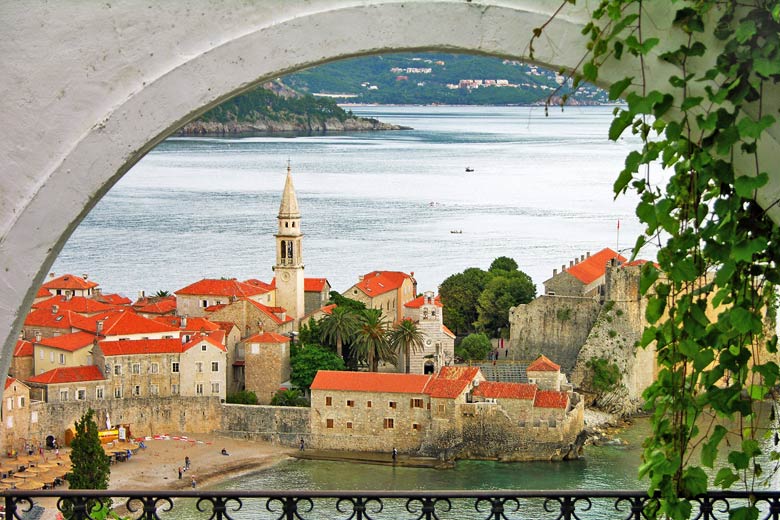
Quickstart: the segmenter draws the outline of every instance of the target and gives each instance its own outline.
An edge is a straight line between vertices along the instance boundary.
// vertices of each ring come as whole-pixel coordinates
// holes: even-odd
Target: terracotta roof
[[[97,366],[89,365],[91,366],[83,366],[56,368],[28,379],[25,381],[31,383],[52,384],[81,382],[104,380],[105,378],[100,371]]]
[[[80,331],[55,337],[43,338],[37,344],[70,352],[73,352],[92,345],[96,337],[95,335],[90,333]]]
[[[100,284],[81,277],[75,276],[70,274],[66,274],[49,281],[43,284],[42,287],[48,289],[82,290],[85,290],[96,287]]]
[[[227,350],[224,344],[225,332],[221,330],[217,330],[207,334],[199,334],[193,335],[191,341],[183,345],[182,350],[183,352],[198,345],[203,341],[211,345],[224,352],[228,351]]]
[[[560,372],[560,366],[552,361],[544,355],[540,355],[535,361],[528,365],[526,371],[545,371]]]
[[[422,307],[425,302],[425,295],[421,295],[416,298],[404,304],[405,307],[412,308],[418,308]],[[439,307],[443,307],[439,296],[434,297],[434,304]]]
[[[534,400],[534,407],[541,408],[554,408],[563,409],[567,408],[569,400],[568,393],[561,391],[550,391],[538,390]]]
[[[263,312],[277,324],[277,325],[293,321],[292,317],[286,315],[284,320],[275,314],[277,312],[281,313],[287,311],[281,307],[269,307],[258,302],[250,299],[246,299],[246,301]]]
[[[239,298],[252,296],[267,293],[268,290],[233,279],[226,280],[222,279],[203,279],[174,292],[175,294],[190,295],[203,295],[233,297]]]
[[[25,340],[17,340],[14,351],[14,357],[20,357],[31,356],[34,354],[34,350],[33,343],[29,341]]]
[[[178,330],[177,328],[143,317],[130,310],[126,310],[109,318],[104,322],[102,336],[111,336],[131,334],[173,332]]]
[[[218,330],[221,328],[218,324],[203,317],[189,317],[186,322],[186,326],[182,327],[182,317],[169,315],[167,316],[156,316],[152,318],[153,320],[182,330],[194,332],[205,331],[213,331]]]
[[[265,292],[269,292],[275,288],[274,284],[266,283],[258,279],[249,279],[244,281],[245,284],[251,285],[259,289],[263,289]]]
[[[589,284],[605,274],[606,270],[607,262],[616,257],[620,263],[626,262],[626,258],[609,248],[606,248],[567,269],[566,272],[570,274],[585,284]]]
[[[442,332],[443,332],[447,335],[453,339],[457,338],[456,337],[456,336],[449,328],[444,325],[442,325],[441,328]]]
[[[326,278],[304,278],[304,292],[321,292],[328,282]]]
[[[482,381],[478,386],[474,388],[473,394],[480,397],[489,398],[519,399],[526,400],[533,400],[537,391],[537,386],[533,384],[514,383],[502,382]]]
[[[265,332],[256,334],[242,341],[245,343],[290,343],[290,338],[276,333],[270,332]]]
[[[407,278],[411,280],[411,275],[402,272],[388,271],[375,271],[364,275],[363,279],[354,286],[372,298],[390,291],[399,289]]]
[[[63,295],[59,295],[37,303],[32,306],[36,309],[46,309],[50,311],[56,305],[63,311],[68,310],[82,314],[89,314],[103,312],[115,309],[116,306],[104,303],[94,299],[81,296],[76,296],[69,298]]]
[[[205,308],[204,311],[211,313],[215,312],[224,308],[228,305],[226,304],[214,304],[216,305],[211,305]]]
[[[337,371],[327,371],[319,370],[311,385],[311,390],[357,391],[363,392],[400,393],[422,394],[431,378],[429,375],[361,372]]]
[[[101,302],[113,305],[120,305],[122,306],[129,305],[133,302],[131,299],[116,293],[109,294],[100,294],[96,296],[96,299]]]
[[[220,328],[218,329],[225,331],[226,333],[230,333],[234,328],[238,328],[238,327],[234,322],[224,321],[215,321],[211,323],[217,324],[216,325]]]
[[[435,398],[455,398],[462,394],[470,382],[474,380],[480,372],[479,367],[453,366],[448,366],[442,368],[437,376],[431,380],[425,390],[426,393]]]
[[[4,389],[8,389],[16,380],[15,379],[11,377],[7,377],[6,380]]]
[[[183,349],[182,339],[174,338],[172,339],[129,340],[113,341],[100,341],[99,344],[101,350],[105,356],[136,355],[170,353],[181,353]]]
[[[163,315],[174,312],[177,307],[176,298],[175,297],[165,298],[155,302],[151,302],[146,305],[136,307],[136,311],[140,313],[157,314]]]
[[[49,290],[48,290],[42,287],[41,286],[36,294],[36,298],[47,298],[53,295],[52,294]]]
[[[24,326],[35,327],[40,327],[64,329],[69,330],[84,319],[84,317],[70,310],[59,311],[55,314],[49,309],[36,309],[28,314],[24,322]]]

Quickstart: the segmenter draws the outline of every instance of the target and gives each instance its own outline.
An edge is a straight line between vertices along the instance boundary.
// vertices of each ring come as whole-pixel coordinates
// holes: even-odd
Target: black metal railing
[[[59,490],[27,492],[15,489],[3,492],[6,518],[21,519],[40,516],[40,503],[52,503],[51,507],[66,513],[67,518],[82,519],[103,518],[105,513],[97,512],[100,502],[110,498],[113,509],[118,507],[121,518],[152,520],[201,518],[211,520],[234,519],[312,520],[316,519],[371,520],[390,519],[421,520],[470,519],[493,520],[567,520],[606,519],[639,520],[648,518],[657,504],[643,492],[637,491],[314,491],[97,491]],[[759,520],[780,520],[780,492],[760,491],[756,492],[712,492],[692,499],[693,510],[690,518],[696,520],[727,519],[734,509],[755,506],[759,511]]]

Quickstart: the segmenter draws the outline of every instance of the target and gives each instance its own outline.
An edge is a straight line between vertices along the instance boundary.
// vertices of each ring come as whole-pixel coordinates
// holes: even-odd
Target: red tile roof
[[[527,367],[526,371],[545,371],[560,372],[560,366],[552,361],[544,355],[541,355]]]
[[[411,275],[402,272],[388,271],[375,271],[365,275],[361,281],[355,286],[369,296],[374,297],[390,291],[399,289],[407,278],[411,281]]]
[[[607,262],[616,257],[620,263],[624,263],[627,259],[609,248],[606,248],[587,258],[583,261],[565,270],[584,284],[589,284],[605,274],[606,270]]]
[[[225,332],[221,330],[217,330],[207,334],[197,334],[192,336],[191,341],[183,345],[182,350],[183,352],[198,345],[203,341],[211,345],[224,352],[228,351],[227,350],[224,344]]]
[[[423,394],[426,386],[432,377],[427,375],[383,373],[336,371],[327,371],[319,370],[311,385],[311,390],[358,391],[362,392]]]
[[[269,284],[258,279],[248,279],[243,283],[253,286],[257,288],[262,289],[266,292],[269,292],[275,288],[273,282]]]
[[[442,325],[441,328],[442,332],[443,332],[447,335],[453,339],[457,338],[456,337],[456,336],[449,328],[444,325]]]
[[[4,389],[8,389],[15,381],[15,379],[11,377],[7,377],[6,380]]]
[[[28,379],[25,381],[31,383],[52,384],[81,382],[96,381],[105,379],[101,373],[97,366],[88,366],[68,367],[56,368]]]
[[[228,305],[226,304],[214,304],[216,305],[211,305],[205,308],[204,310],[205,312],[212,313],[222,309],[226,307]]]
[[[122,306],[130,305],[133,301],[131,299],[126,297],[119,294],[111,293],[113,294],[100,294],[96,296],[97,300],[108,304]]]
[[[180,329],[143,317],[128,309],[119,313],[115,314],[104,321],[102,336],[108,336],[151,333],[176,332]]]
[[[156,316],[152,318],[155,321],[183,330],[193,332],[220,330],[221,326],[203,317],[189,317],[186,321],[186,326],[182,327],[182,317],[169,315],[167,316]]]
[[[99,346],[104,355],[108,357],[112,356],[129,355],[157,354],[168,353],[181,353],[183,349],[182,339],[175,338],[173,339],[130,340],[112,341],[100,341]]]
[[[321,292],[325,287],[327,283],[327,278],[304,278],[304,292]]]
[[[437,376],[431,380],[425,390],[426,393],[435,398],[455,398],[462,394],[470,382],[474,380],[480,372],[479,367],[453,366],[448,366],[442,368]]]
[[[52,293],[48,290],[42,287],[41,286],[36,294],[36,298],[47,298],[52,296]]]
[[[294,321],[292,317],[286,315],[284,320],[279,317],[276,313],[282,313],[287,311],[281,307],[269,307],[251,299],[247,299],[246,301],[267,315],[273,321],[278,325],[292,321]]]
[[[34,350],[33,343],[29,341],[25,340],[17,340],[14,351],[14,357],[20,357],[31,356],[34,354]]]
[[[234,322],[224,321],[213,321],[215,322],[211,322],[215,324],[219,327],[219,329],[224,331],[227,335],[228,334],[235,328],[239,328],[238,327]]]
[[[80,323],[84,317],[70,310],[59,311],[55,314],[49,309],[36,309],[29,313],[25,320],[24,325],[31,327],[40,327],[64,329],[69,330],[73,327],[76,327],[75,323]]]
[[[155,314],[163,315],[171,313],[175,311],[177,307],[176,299],[174,296],[162,299],[158,301],[151,302],[145,305],[136,307],[136,311],[140,313]]]
[[[103,312],[115,309],[115,305],[106,304],[94,299],[81,296],[76,296],[69,298],[63,295],[59,295],[37,303],[32,306],[36,309],[46,309],[50,311],[56,305],[62,311],[68,310],[82,314],[89,314]]]
[[[425,302],[425,295],[421,295],[416,298],[404,304],[405,307],[412,308],[418,308],[422,307]],[[434,304],[439,307],[443,307],[443,304],[441,303],[440,296],[437,295],[434,299]]]
[[[43,338],[37,344],[70,352],[73,352],[92,345],[96,338],[95,334],[80,331],[55,337]]]
[[[227,280],[219,279],[203,279],[179,290],[174,293],[178,295],[202,295],[234,297],[238,298],[254,296],[260,294],[265,294],[269,290],[232,279]]]
[[[244,343],[290,343],[290,338],[276,333],[270,332],[264,332],[262,333],[256,334],[244,340],[243,339]]]
[[[85,290],[96,287],[100,284],[81,277],[75,276],[70,274],[66,274],[51,280],[43,284],[42,287],[48,289],[81,290]]]
[[[568,393],[561,391],[550,391],[538,390],[534,400],[534,407],[541,408],[552,408],[563,409],[567,408],[569,400]]]
[[[537,386],[533,384],[514,383],[500,382],[484,381],[474,388],[473,394],[480,397],[489,398],[519,399],[526,400],[533,400],[537,391]]]

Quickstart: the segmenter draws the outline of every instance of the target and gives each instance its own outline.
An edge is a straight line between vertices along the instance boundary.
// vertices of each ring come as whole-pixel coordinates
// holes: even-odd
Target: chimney
[[[138,292],[138,298],[139,300],[145,298],[145,292],[146,291],[142,290]]]
[[[52,305],[51,310],[53,312],[51,313],[56,315],[57,314],[59,310],[59,306],[57,305]]]
[[[185,329],[187,325],[187,315],[185,315],[181,317],[180,324],[180,328]]]
[[[97,320],[96,323],[96,335],[101,335],[103,331],[103,320]]]
[[[569,262],[569,267],[573,267],[574,266],[574,262],[572,261]]]
[[[588,251],[586,254],[586,256],[588,259],[591,255],[591,252]]]
[[[362,282],[364,279],[364,275],[359,275],[359,282]]]
[[[585,255],[581,255],[580,260],[580,261],[584,261],[585,259]]]
[[[554,268],[553,271],[553,276],[556,276],[558,274],[557,269]]]
[[[83,273],[82,276],[84,280],[87,280],[88,279],[88,275],[87,273]]]
[[[55,274],[54,272],[50,272],[49,274],[49,278],[51,279],[55,278]]]
[[[35,334],[35,342],[39,344],[42,338],[42,335],[40,331],[36,331]]]
[[[567,265],[563,264],[562,263],[561,272],[564,272],[566,270],[566,266]]]
[[[21,330],[18,335],[18,339],[20,340],[24,340],[25,339],[25,335],[24,330]]]

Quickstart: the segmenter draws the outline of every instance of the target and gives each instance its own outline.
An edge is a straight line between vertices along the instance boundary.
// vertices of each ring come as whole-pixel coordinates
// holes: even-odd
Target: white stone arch
[[[546,21],[559,4],[548,0],[407,0],[305,0],[149,2],[125,0],[121,2],[3,2],[0,6],[0,24],[4,34],[0,46],[0,111],[4,116],[4,135],[0,142],[0,156],[4,161],[0,183],[0,339],[3,345],[0,370],[7,371],[15,339],[37,288],[72,231],[96,203],[128,169],[170,133],[212,106],[264,80],[319,63],[354,56],[404,50],[431,50],[475,53],[527,59],[528,43],[533,29]],[[536,45],[536,63],[566,68],[577,66],[585,43],[580,31],[588,19],[586,7],[568,7],[554,19]],[[601,72],[603,82],[637,74],[628,62],[606,65]],[[666,36],[671,9],[655,6],[653,29]],[[657,62],[650,82],[662,81],[665,64]],[[776,151],[777,128],[772,128],[768,141]],[[774,176],[770,193],[780,193],[780,183]]]

